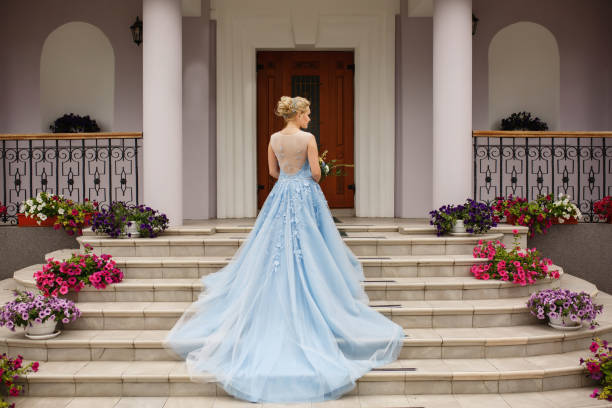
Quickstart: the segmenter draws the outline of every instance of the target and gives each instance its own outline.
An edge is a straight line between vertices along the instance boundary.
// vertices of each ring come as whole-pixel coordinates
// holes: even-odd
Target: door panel
[[[352,52],[306,52],[262,51],[257,53],[257,110],[258,208],[261,208],[275,181],[268,173],[267,150],[270,135],[284,127],[284,121],[273,113],[277,102],[282,95],[295,96],[303,96],[311,101],[311,121],[307,130],[315,135],[320,153],[328,149],[328,159],[337,159],[341,163],[354,164],[354,69]],[[346,168],[346,176],[330,177],[321,183],[321,187],[331,208],[354,208],[354,172],[353,168]]]

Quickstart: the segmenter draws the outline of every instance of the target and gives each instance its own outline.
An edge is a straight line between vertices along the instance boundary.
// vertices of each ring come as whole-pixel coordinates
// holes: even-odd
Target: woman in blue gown
[[[165,345],[184,358],[193,381],[217,381],[229,394],[244,400],[262,402],[299,402],[335,399],[355,387],[355,381],[373,368],[390,363],[398,357],[404,338],[403,328],[368,306],[368,298],[360,283],[364,278],[362,266],[343,241],[334,222],[318,181],[321,175],[316,142],[313,135],[300,129],[308,126],[310,110],[308,101],[300,97],[282,97],[275,112],[286,120],[286,127],[271,136],[268,154],[270,174],[278,179],[266,200],[256,220],[252,231],[226,267],[201,279],[205,289],[168,334]]]

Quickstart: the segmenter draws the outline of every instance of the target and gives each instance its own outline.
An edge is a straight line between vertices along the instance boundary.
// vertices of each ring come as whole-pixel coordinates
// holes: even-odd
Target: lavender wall
[[[400,97],[398,113],[400,115],[398,137],[396,148],[396,189],[395,216],[406,218],[423,217],[431,210],[432,200],[432,128],[433,114],[432,110],[433,98],[432,90],[433,72],[433,18],[413,18],[407,16],[407,0],[401,0],[400,7],[398,62],[398,67],[401,79],[397,87]]]
[[[477,32],[473,39],[473,129],[488,129],[488,51],[491,40],[497,32],[508,25],[521,21],[531,21],[542,25],[552,32],[559,46],[561,68],[560,87],[560,130],[612,130],[612,23],[612,2],[608,0],[591,0],[585,3],[573,0],[473,0],[473,10],[479,20]],[[401,80],[398,86],[400,93],[397,112],[401,130],[397,132],[396,175],[397,182],[395,214],[399,217],[424,217],[431,208],[432,114],[432,18],[408,17],[408,0],[401,0],[400,31],[398,35],[398,68],[401,73]]]
[[[0,109],[0,133],[24,133],[47,132],[47,128],[41,128],[40,89],[40,58],[43,44],[48,35],[59,26],[71,21],[83,21],[96,26],[107,36],[112,45],[115,57],[114,127],[104,131],[142,131],[142,49],[132,42],[129,27],[138,15],[142,17],[142,0],[112,0],[112,6],[107,2],[88,0],[57,0],[47,1],[25,0],[0,2]],[[215,75],[214,42],[215,24],[209,18],[210,0],[202,0],[202,17],[183,17],[183,89],[184,203],[185,218],[207,218],[216,216],[215,117],[216,113],[214,89]]]
[[[202,219],[214,217],[216,213],[216,170],[215,163],[216,149],[214,145],[216,129],[212,125],[216,114],[213,90],[215,82],[214,57],[214,33],[215,27],[209,16],[209,0],[202,0],[202,15],[198,17],[183,17],[183,148],[184,218],[189,219]]]
[[[473,45],[473,123],[475,129],[486,129],[488,121],[488,50],[491,39],[500,30],[506,26],[519,21],[529,21],[540,24],[550,30],[555,37],[559,46],[561,69],[560,121],[559,130],[612,130],[612,23],[612,2],[605,0],[578,1],[574,0],[473,0],[473,10],[479,21]]]
[[[112,130],[121,131],[140,131],[142,127],[142,50],[132,42],[129,28],[137,15],[142,15],[142,0],[112,0],[112,5],[107,2],[88,0],[52,0],[48,1],[28,0],[0,2],[0,95],[0,133],[25,133],[49,131],[41,128],[40,107],[40,59],[42,46],[47,36],[56,28],[70,21],[83,21],[96,26],[101,29],[111,42],[115,55],[115,70],[114,125]]]

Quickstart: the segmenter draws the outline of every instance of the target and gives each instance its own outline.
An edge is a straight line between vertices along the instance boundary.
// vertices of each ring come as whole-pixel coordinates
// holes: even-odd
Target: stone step
[[[183,235],[179,236],[162,236],[155,238],[134,238],[118,239],[84,236],[77,238],[82,248],[86,244],[93,246],[95,253],[106,253],[114,256],[133,257],[204,256],[233,256],[238,248],[245,242],[246,233],[219,233],[212,236]],[[470,255],[475,245],[481,240],[501,240],[508,245],[512,245],[511,237],[500,233],[460,237],[452,236],[444,236],[406,235],[393,232],[387,233],[372,233],[368,232],[343,238],[344,241],[354,254],[358,256],[422,255],[455,255],[459,254]]]
[[[612,340],[612,322],[601,322],[599,326],[592,330],[585,325],[582,329],[575,331],[560,331],[543,324],[505,328],[469,328],[405,329],[406,337],[400,355],[400,359],[430,359],[523,357],[586,350],[595,336]],[[0,332],[0,349],[12,356],[21,355],[27,360],[48,361],[174,361],[181,360],[175,354],[164,349],[163,342],[169,330],[64,330],[60,336],[47,340],[31,340],[25,337],[22,331],[11,332],[4,328]]]
[[[202,226],[184,226],[170,227],[161,234],[162,236],[181,235],[212,235],[220,233],[247,233],[251,232],[254,224],[233,225],[219,225],[206,227]],[[337,224],[338,230],[346,232],[399,232],[399,225],[382,225],[372,224],[350,225]],[[420,231],[417,233],[430,234],[435,233],[434,227],[424,226],[420,228],[415,227],[415,231]],[[83,230],[83,236],[94,237],[101,237],[105,235],[93,232],[90,227]]]
[[[286,405],[302,408],[383,408],[400,407],[423,408],[476,408],[480,407],[495,408],[581,408],[610,407],[610,402],[590,398],[592,387],[577,388],[539,392],[487,394],[389,395],[347,395],[333,401],[306,403]],[[222,408],[254,407],[277,408],[284,404],[260,403],[249,403],[225,396],[180,396],[158,397],[29,397],[9,397],[7,401],[28,408],[120,408],[135,407],[158,408],[203,408],[207,407]]]
[[[472,277],[410,277],[408,278],[369,278],[362,283],[370,300],[463,300],[509,298],[528,296],[529,294],[546,288],[559,287],[559,280],[544,279],[531,286],[523,286],[496,280],[478,280]],[[72,293],[68,296],[71,300],[81,302],[107,302],[154,301],[179,302],[196,301],[204,286],[200,279],[134,279],[126,278],[120,283],[107,286],[105,290],[98,290],[92,287],[86,287],[78,293]],[[23,287],[31,290],[36,288],[33,272],[42,269],[42,265],[35,265],[15,272],[13,279]]]
[[[540,323],[537,319],[530,315],[526,307],[527,296],[522,298],[462,300],[400,300],[402,301],[371,300],[370,305],[378,311],[405,328],[494,327],[526,325]],[[77,304],[83,314],[78,320],[68,325],[70,329],[121,330],[129,329],[146,330],[163,330],[171,328],[192,302],[84,302]],[[598,290],[593,284],[567,274],[561,279],[561,287],[577,291],[584,291],[595,297]]]
[[[525,305],[527,298],[471,300],[455,301],[451,300],[409,301],[390,301],[374,300],[369,302],[371,306],[403,327],[408,328],[482,327],[516,326],[538,323],[537,319],[529,314]],[[72,329],[120,330],[127,329],[146,329],[161,330],[171,328],[192,302],[85,302],[77,304],[83,315],[75,322],[68,325]]]
[[[346,232],[397,232],[410,235],[421,234],[431,235],[436,233],[435,227],[426,223],[418,223],[406,225],[392,224],[383,224],[372,222],[373,223],[354,224],[336,223],[338,230]],[[233,225],[225,225],[221,222],[214,225],[207,226],[187,225],[171,227],[162,233],[163,236],[172,235],[211,235],[219,233],[228,233],[251,232],[253,228],[253,222],[248,223],[241,223]],[[519,231],[519,235],[527,234],[529,228],[521,226],[517,226],[506,224],[501,224],[491,229],[491,233],[498,233],[511,234],[515,230]],[[83,230],[83,236],[103,236],[94,232],[89,227]]]
[[[395,255],[385,256],[358,256],[366,278],[374,278],[387,277],[391,278],[408,277],[450,277],[454,276],[471,277],[470,269],[472,265],[487,261],[465,254],[467,255],[415,255],[399,256]],[[164,278],[175,279],[198,278],[217,271],[227,265],[233,259],[227,256],[223,257],[202,256],[188,257],[175,256],[171,257],[150,256],[146,257],[128,257],[118,256],[113,258],[127,277],[134,279],[160,279]],[[69,258],[75,250],[59,250],[47,254],[45,259],[57,259],[61,260]]]
[[[400,359],[389,365],[369,372],[359,379],[356,387],[350,394],[357,395],[480,394],[538,392],[591,386],[595,383],[585,377],[585,369],[579,365],[579,358],[588,355],[588,350],[548,355],[512,358],[474,359],[443,359],[437,360],[415,359]],[[26,375],[24,389],[27,396],[67,397],[76,396],[222,396],[226,393],[215,383],[210,375],[198,375],[195,379],[202,382],[192,382],[184,362],[164,361],[61,361],[57,362],[42,362],[39,371]]]

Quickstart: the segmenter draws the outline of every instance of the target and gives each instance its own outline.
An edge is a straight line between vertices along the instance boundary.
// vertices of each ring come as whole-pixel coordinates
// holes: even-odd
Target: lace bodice
[[[308,158],[307,145],[309,140],[312,136],[309,132],[299,131],[294,134],[283,134],[279,132],[272,134],[270,142],[273,151],[279,163],[280,170],[286,174],[295,174],[303,167]]]

